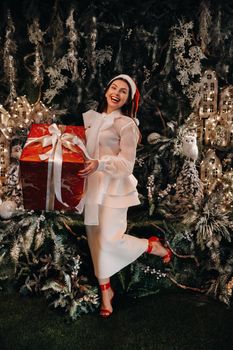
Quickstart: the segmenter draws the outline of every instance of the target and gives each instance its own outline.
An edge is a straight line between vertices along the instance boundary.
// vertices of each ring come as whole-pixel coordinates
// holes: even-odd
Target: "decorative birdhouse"
[[[200,93],[202,97],[200,102],[199,115],[202,118],[207,118],[217,113],[217,108],[218,86],[218,80],[217,80],[215,71],[210,70],[206,70],[203,75],[202,79],[201,80],[201,89]]]
[[[221,120],[222,122],[233,121],[233,86],[229,86],[225,88],[224,88],[220,94],[219,112],[220,114]]]
[[[204,190],[210,194],[214,189],[217,183],[222,176],[222,167],[220,159],[216,156],[215,151],[216,150],[210,149],[207,152],[205,157],[201,163],[201,179],[204,185]]]

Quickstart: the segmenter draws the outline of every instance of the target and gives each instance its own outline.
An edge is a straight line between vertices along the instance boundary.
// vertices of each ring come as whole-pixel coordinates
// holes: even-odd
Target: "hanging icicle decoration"
[[[77,56],[78,56],[76,48],[78,40],[77,32],[75,28],[75,24],[74,20],[73,15],[74,10],[72,9],[68,18],[66,22],[66,26],[68,33],[66,37],[69,41],[69,47],[68,52],[61,57],[56,60],[56,57],[53,57],[53,61],[52,61],[50,66],[45,70],[49,78],[49,88],[44,92],[44,98],[48,104],[63,90],[67,87],[69,80],[76,81],[78,77],[78,61]]]
[[[46,69],[46,72],[49,78],[49,87],[44,93],[44,99],[45,99],[47,103],[51,103],[55,96],[59,94],[62,90],[64,90],[67,85],[68,80],[68,76],[63,75],[62,72],[63,70],[67,71],[69,70],[67,58],[67,55],[64,55],[63,57],[59,59],[51,66]]]
[[[33,65],[33,68],[26,67],[28,68],[28,69],[31,73],[33,77],[33,83],[37,86],[41,86],[43,83],[44,78],[43,69],[43,54],[42,50],[43,42],[44,42],[43,37],[45,34],[40,28],[39,19],[35,18],[32,23],[28,28],[29,40],[35,47],[35,52],[29,55],[27,55],[24,59],[26,64],[26,61],[29,57],[33,55],[35,58]]]
[[[87,59],[89,66],[89,67],[92,71],[92,76],[96,75],[95,74],[96,66],[96,51],[97,36],[96,17],[93,15],[90,20],[90,24],[89,33],[87,36]]]
[[[182,87],[183,92],[188,98],[192,107],[198,106],[200,99],[199,93],[200,87],[200,83],[199,81],[202,73],[202,69],[201,60],[205,58],[205,56],[199,46],[193,44],[193,27],[194,25],[192,21],[186,23],[183,19],[179,21],[178,25],[172,27],[171,30],[173,34],[172,39],[174,52],[175,64],[175,68],[177,72],[177,76],[176,77],[180,83]]]
[[[203,52],[208,54],[208,43],[209,45],[211,39],[209,35],[209,29],[211,24],[212,18],[210,11],[210,5],[209,0],[203,0],[200,5],[200,10],[199,29],[199,37],[201,45],[201,48]]]
[[[68,31],[67,38],[69,42],[68,57],[68,63],[69,69],[71,73],[71,81],[73,82],[77,80],[79,75],[78,70],[78,54],[77,49],[78,39],[78,35],[77,31],[75,27],[74,14],[74,9],[71,9],[70,14],[66,21],[66,27]]]
[[[49,84],[48,88],[44,91],[43,96],[46,103],[50,103],[62,90],[64,90],[67,85],[68,80],[68,76],[64,75],[64,71],[68,71],[68,64],[66,55],[61,56],[60,49],[64,42],[65,33],[64,32],[64,25],[60,17],[58,9],[58,3],[56,0],[53,8],[53,12],[49,28],[47,29],[47,33],[50,38],[51,36],[51,41],[50,45],[51,45],[52,56],[50,60],[47,68],[45,71],[49,80]]]
[[[15,98],[17,97],[16,86],[16,78],[15,59],[14,59],[16,51],[17,51],[17,47],[13,37],[15,32],[15,28],[11,15],[10,11],[8,11],[7,22],[5,38],[5,41],[3,49],[3,64],[5,76],[5,80],[9,86],[9,94],[7,100],[7,102],[12,103]]]
[[[212,35],[211,44],[213,47],[218,49],[222,44],[223,38],[224,40],[224,35],[221,31],[222,23],[222,14],[221,7],[219,4],[218,8],[217,13],[213,19],[214,21],[212,31]],[[232,54],[232,45],[230,45],[230,50],[229,55],[231,58]]]
[[[48,65],[52,65],[54,60],[54,58],[60,50],[61,47],[63,43],[65,34],[64,33],[64,25],[59,12],[58,7],[58,0],[54,1],[53,12],[51,18],[50,24],[46,31],[47,34],[50,39],[51,37],[51,41],[49,44],[51,47],[51,56]]]

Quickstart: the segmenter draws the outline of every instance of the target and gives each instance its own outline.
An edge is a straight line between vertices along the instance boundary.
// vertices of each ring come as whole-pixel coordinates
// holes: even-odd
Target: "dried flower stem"
[[[200,288],[187,286],[183,284],[178,283],[174,277],[170,275],[166,274],[168,275],[166,277],[178,287],[182,289],[194,291],[193,292],[205,293],[206,291],[206,289],[202,289]]]

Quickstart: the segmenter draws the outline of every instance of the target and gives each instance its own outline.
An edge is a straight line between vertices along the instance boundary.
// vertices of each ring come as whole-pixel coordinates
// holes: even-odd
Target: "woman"
[[[147,252],[162,257],[165,264],[171,260],[171,251],[163,246],[157,237],[152,237],[148,240],[138,238],[125,234],[127,223],[127,213],[128,207],[140,204],[136,187],[137,181],[132,174],[135,161],[137,145],[140,135],[135,119],[139,97],[139,92],[133,79],[127,75],[121,74],[112,79],[109,83],[105,91],[103,102],[99,105],[98,112],[91,110],[83,114],[87,141],[87,150],[92,159],[86,162],[86,168],[80,172],[80,176],[87,177],[87,187],[84,213],[87,236],[95,271],[100,287],[102,300],[99,314],[104,317],[110,316],[112,312],[112,301],[114,293],[110,285],[110,277],[135,260],[143,253]]]

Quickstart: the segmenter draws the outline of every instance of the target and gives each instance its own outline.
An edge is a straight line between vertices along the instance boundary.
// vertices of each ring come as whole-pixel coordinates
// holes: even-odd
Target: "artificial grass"
[[[133,299],[123,295],[115,301],[113,315],[108,319],[101,319],[97,313],[85,315],[73,322],[68,322],[62,313],[48,307],[48,303],[44,298],[36,297],[22,297],[18,294],[1,292],[0,311],[0,350],[71,350],[78,349],[103,350],[107,349],[114,350],[198,350],[217,350],[232,349],[233,339],[233,309],[227,309],[225,305],[201,295],[178,291],[170,293],[161,293],[148,297]]]

